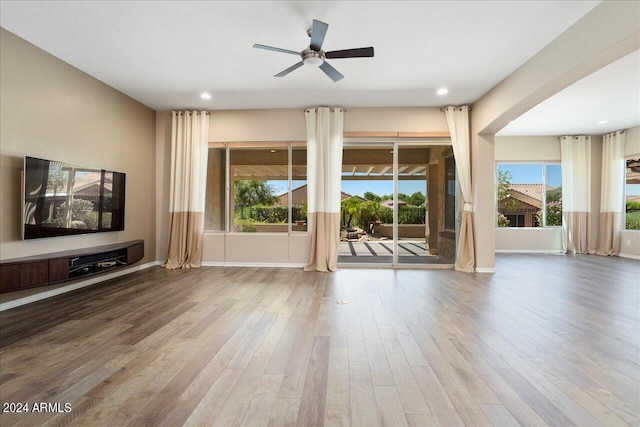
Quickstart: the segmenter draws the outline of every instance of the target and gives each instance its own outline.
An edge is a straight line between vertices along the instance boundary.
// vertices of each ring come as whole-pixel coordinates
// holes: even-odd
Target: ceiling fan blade
[[[332,59],[343,58],[366,57],[374,57],[374,47],[366,47],[364,48],[359,48],[351,49],[339,50],[328,52],[326,52],[326,58]]]
[[[299,68],[305,63],[301,61],[275,75],[274,77],[282,77]]]
[[[329,64],[326,61],[321,64],[319,68],[328,76],[335,82],[337,82],[345,77]]]
[[[255,48],[274,51],[278,52],[291,54],[296,55],[300,55],[300,52],[293,51],[291,50],[274,47],[264,45],[260,44],[254,44],[253,47]]]
[[[311,33],[310,48],[315,51],[319,51],[321,49],[323,42],[325,38],[328,27],[328,24],[314,19],[312,25]]]

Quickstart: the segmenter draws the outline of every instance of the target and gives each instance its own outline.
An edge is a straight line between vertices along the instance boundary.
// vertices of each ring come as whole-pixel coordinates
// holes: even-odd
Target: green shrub
[[[497,226],[500,227],[508,227],[510,222],[504,214],[500,213],[498,213],[497,216]]]
[[[636,211],[634,212],[627,212],[626,214],[625,229],[630,230],[640,230],[640,211]]]
[[[364,202],[359,205],[359,210],[357,219],[360,227],[364,230],[370,230],[370,224],[374,223],[379,218],[379,214],[383,208],[382,208],[378,202],[371,200]]]
[[[400,205],[398,212],[398,224],[425,224],[426,218],[426,209],[424,206],[420,206]],[[380,210],[379,219],[384,224],[393,224],[393,209],[384,208]]]
[[[398,217],[398,224],[425,224],[426,216],[426,211],[425,207],[415,206],[410,206],[407,205],[403,206],[399,206]]]
[[[88,229],[97,229],[98,219],[98,212],[94,211],[92,211],[87,214],[84,221]]]
[[[234,222],[234,231],[239,232],[256,232],[256,227],[254,223],[250,220],[240,219],[235,219]]]
[[[250,219],[254,220],[255,222],[274,223],[286,223],[288,218],[288,206],[278,205],[272,206],[260,205],[256,205],[252,207]]]
[[[112,213],[110,212],[103,212],[102,219],[102,227],[105,228],[111,228],[112,220]]]
[[[640,211],[640,201],[626,201],[626,210],[627,212],[632,211]]]

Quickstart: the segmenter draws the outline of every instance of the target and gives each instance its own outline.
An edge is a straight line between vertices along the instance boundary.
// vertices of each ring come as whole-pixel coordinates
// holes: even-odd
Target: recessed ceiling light
[[[206,92],[204,92],[199,96],[203,99],[207,100],[211,99],[212,96],[208,93]]]
[[[439,89],[438,88],[437,93],[439,95],[444,95],[448,93],[448,89],[443,87]]]
[[[598,121],[597,124],[605,124],[609,122],[606,120],[600,120],[602,121]]]

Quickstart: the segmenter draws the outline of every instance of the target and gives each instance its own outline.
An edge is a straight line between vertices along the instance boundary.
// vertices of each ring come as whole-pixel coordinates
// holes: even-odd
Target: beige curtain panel
[[[340,226],[340,198],[343,138],[343,109],[323,107],[305,110],[307,135],[308,229],[309,260],[304,269],[308,271],[336,271],[339,246]]]
[[[475,272],[475,258],[471,182],[470,140],[469,121],[469,106],[455,107],[445,107],[445,113],[450,133],[463,204],[455,267],[456,271]]]
[[[591,218],[591,140],[589,136],[565,136],[560,138],[561,146],[561,156],[563,196],[563,227],[563,253],[587,254],[595,252],[589,225]]]
[[[598,244],[596,254],[610,256],[619,254],[620,242],[620,233],[623,226],[624,209],[623,192],[625,177],[625,169],[624,154],[626,131],[620,131],[603,136],[602,159],[601,198]]]
[[[171,163],[169,240],[167,258],[162,266],[170,269],[200,267],[202,258],[207,160],[208,148],[209,112],[185,112],[172,112]]]

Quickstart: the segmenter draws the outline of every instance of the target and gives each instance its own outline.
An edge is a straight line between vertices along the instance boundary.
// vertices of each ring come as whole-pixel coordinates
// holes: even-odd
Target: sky
[[[509,170],[512,176],[511,183],[542,183],[542,164],[502,164],[498,164],[498,170]],[[555,188],[556,187],[561,186],[562,181],[561,172],[561,166],[558,164],[547,164],[547,184]],[[625,189],[626,195],[640,195],[640,184],[627,184]]]
[[[380,196],[385,195],[393,194],[393,184],[391,180],[373,180],[369,181],[357,180],[343,180],[341,186],[341,190],[351,195],[363,196],[365,192],[370,191]],[[404,180],[399,182],[398,192],[410,195],[416,192],[421,192],[426,198],[426,185],[424,180],[420,181],[406,181]],[[273,186],[275,195],[281,195],[287,191],[287,181],[279,181],[273,180],[268,183]],[[293,181],[293,190],[306,183],[306,181]]]
[[[342,191],[352,195],[363,196],[365,192],[369,191],[379,195],[392,194],[393,190],[393,185],[391,180],[376,180],[366,181],[352,180],[350,181],[342,180]],[[502,163],[498,165],[498,170],[509,170],[512,175],[511,183],[542,183],[542,164],[504,164]],[[420,192],[426,196],[425,181],[399,181],[399,192],[410,195],[416,192]],[[558,164],[547,164],[547,184],[555,188],[561,186],[562,181],[561,172],[561,166]],[[287,191],[287,181],[269,181],[275,190],[275,194],[280,195]],[[635,184],[631,185],[626,185],[626,195],[640,195],[640,184]],[[306,181],[293,181],[293,189],[297,188],[302,185],[306,184]]]
[[[512,178],[509,180],[513,184],[542,184],[542,164],[504,164],[502,163],[498,165],[498,171],[508,170],[511,174]],[[546,184],[555,188],[560,187],[562,182],[560,165],[556,164],[547,164],[547,173]]]

